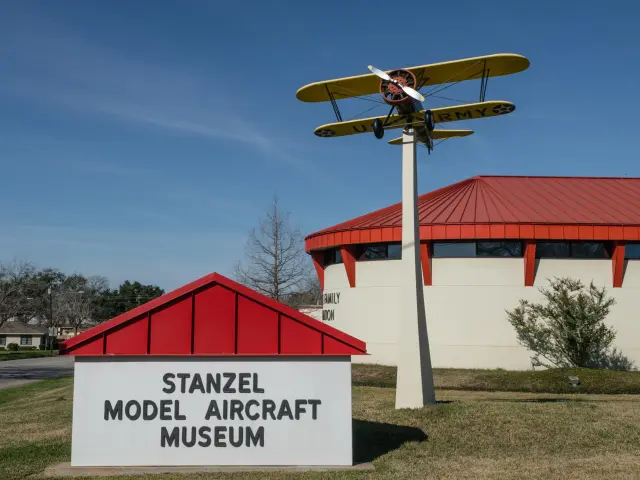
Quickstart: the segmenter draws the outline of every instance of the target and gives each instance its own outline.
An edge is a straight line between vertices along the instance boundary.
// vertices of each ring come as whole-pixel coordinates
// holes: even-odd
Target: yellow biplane
[[[369,66],[370,74],[341,78],[308,84],[297,91],[296,97],[303,102],[331,102],[337,121],[317,127],[314,132],[318,137],[334,137],[373,132],[377,139],[383,138],[385,130],[408,127],[415,129],[417,140],[425,145],[430,152],[434,146],[433,140],[443,141],[451,138],[472,135],[473,130],[455,130],[435,129],[436,124],[508,114],[515,110],[515,104],[505,101],[484,101],[489,77],[515,74],[528,68],[530,63],[527,58],[514,54],[495,54],[421,66],[385,71]],[[424,109],[422,103],[428,98],[460,82],[475,79],[480,79],[479,102],[440,108]],[[343,121],[337,102],[342,99],[372,95],[377,93],[381,95],[383,101],[368,99],[391,107],[387,115]],[[402,137],[389,141],[390,145],[402,144]],[[432,87],[423,94],[419,91],[428,86]]]

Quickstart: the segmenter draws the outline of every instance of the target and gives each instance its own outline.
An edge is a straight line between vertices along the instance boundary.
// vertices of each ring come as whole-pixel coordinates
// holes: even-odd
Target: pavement
[[[55,357],[49,357],[25,359],[4,361],[0,361],[0,389],[15,387],[20,386],[40,380],[69,376],[73,375],[74,367],[74,357],[70,356],[59,356]]]

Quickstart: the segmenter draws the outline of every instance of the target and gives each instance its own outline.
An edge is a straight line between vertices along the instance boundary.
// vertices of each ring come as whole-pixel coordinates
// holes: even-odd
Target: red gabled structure
[[[167,356],[265,356],[281,355],[311,356],[328,355],[366,355],[366,344],[359,340],[237,283],[217,273],[208,275],[108,321],[61,343],[59,354],[81,356],[144,355]]]

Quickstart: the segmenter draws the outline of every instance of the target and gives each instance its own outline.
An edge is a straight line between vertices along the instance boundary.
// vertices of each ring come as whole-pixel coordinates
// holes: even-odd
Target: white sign
[[[351,369],[350,357],[246,358],[185,357],[181,358],[155,357],[76,357],[75,366],[72,447],[71,466],[234,465],[352,465]]]

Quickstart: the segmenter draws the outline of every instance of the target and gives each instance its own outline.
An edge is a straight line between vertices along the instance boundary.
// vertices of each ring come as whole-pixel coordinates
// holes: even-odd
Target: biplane
[[[495,54],[490,55],[387,71],[380,70],[373,66],[368,67],[372,73],[312,83],[302,87],[296,92],[296,97],[303,102],[331,102],[337,121],[317,127],[314,132],[318,137],[335,137],[373,132],[376,138],[383,139],[385,130],[410,127],[414,129],[417,141],[425,145],[429,152],[434,148],[434,141],[444,141],[451,138],[473,135],[473,130],[451,130],[436,128],[436,125],[457,121],[505,115],[515,111],[515,105],[507,101],[485,101],[488,78],[518,73],[528,68],[530,64],[528,58],[515,54]],[[463,81],[480,80],[479,102],[425,110],[423,106],[425,99]],[[339,100],[358,97],[390,106],[389,114],[381,116],[343,120],[338,104]],[[388,141],[393,145],[403,144],[402,136]],[[382,101],[366,97],[375,94],[382,96]],[[420,90],[430,87],[423,95]]]

